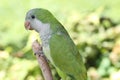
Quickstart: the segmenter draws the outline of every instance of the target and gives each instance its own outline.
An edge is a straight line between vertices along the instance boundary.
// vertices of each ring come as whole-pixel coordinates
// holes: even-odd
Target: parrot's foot
[[[43,50],[41,44],[39,44],[38,40],[35,40],[32,45],[33,50],[34,54],[34,55],[38,55],[39,57],[44,55],[43,52]]]
[[[48,60],[44,54],[43,51],[41,44],[39,44],[38,40],[35,40],[32,45],[32,48],[35,56],[36,55],[39,57],[44,57],[48,62]]]
[[[49,61],[44,54],[43,51],[39,51],[35,53],[34,54],[34,55],[38,55],[40,57],[44,57],[47,61],[48,63]]]
[[[46,80],[53,80],[52,74],[48,63],[46,58],[44,54],[43,53],[42,46],[38,43],[37,39],[36,41],[34,41],[32,45],[32,49],[34,53],[34,54],[36,57],[40,66],[42,72],[45,79]]]
[[[34,55],[36,55],[43,56],[43,54],[44,56],[43,51],[37,51],[39,52],[35,52]]]

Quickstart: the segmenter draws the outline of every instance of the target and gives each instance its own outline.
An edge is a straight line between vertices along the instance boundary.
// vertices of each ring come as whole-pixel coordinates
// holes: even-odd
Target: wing
[[[50,50],[51,56],[53,60],[53,61],[56,66],[57,67],[64,72],[70,75],[80,75],[80,73],[85,73],[86,75],[86,70],[83,63],[82,58],[75,45],[68,34],[65,30],[64,27],[61,31],[61,28],[58,32],[58,33],[52,35],[51,39],[50,37],[50,43],[49,41],[50,45]]]

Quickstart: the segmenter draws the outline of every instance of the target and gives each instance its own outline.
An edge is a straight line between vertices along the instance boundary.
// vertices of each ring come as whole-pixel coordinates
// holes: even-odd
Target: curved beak
[[[33,28],[31,26],[29,21],[25,21],[24,25],[27,30],[33,30]]]

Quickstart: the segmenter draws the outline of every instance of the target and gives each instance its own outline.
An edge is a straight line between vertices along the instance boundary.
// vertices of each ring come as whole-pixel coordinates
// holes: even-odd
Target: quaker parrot
[[[34,8],[36,9],[32,9],[27,12],[25,20],[25,24],[24,24],[26,29],[30,30],[34,30],[38,32],[40,36],[41,41],[42,43],[43,51],[46,57],[50,62],[56,69],[58,73],[62,79],[63,80],[87,80],[87,76],[86,69],[83,62],[82,57],[79,52],[74,43],[70,37],[68,33],[63,26],[48,10],[40,8]]]

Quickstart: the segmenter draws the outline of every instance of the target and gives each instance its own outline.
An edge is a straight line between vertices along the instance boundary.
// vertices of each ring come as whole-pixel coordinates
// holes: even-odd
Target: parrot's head
[[[38,32],[42,31],[42,29],[46,29],[46,26],[43,25],[51,25],[48,23],[51,23],[51,21],[55,21],[55,18],[54,17],[48,10],[40,8],[34,8],[36,9],[32,9],[27,12],[25,20],[25,24],[24,24],[26,29],[29,30],[36,30]]]

